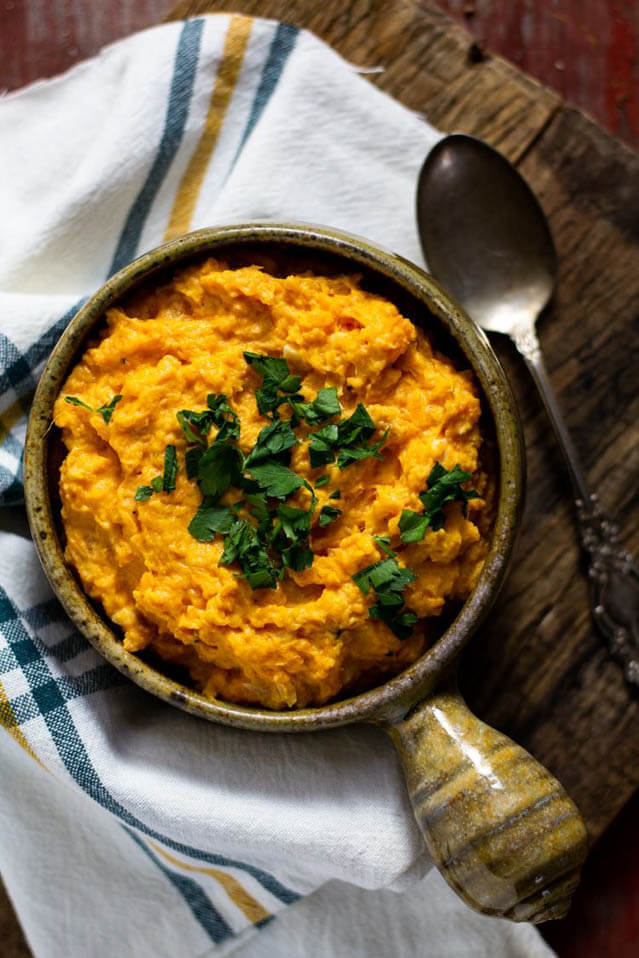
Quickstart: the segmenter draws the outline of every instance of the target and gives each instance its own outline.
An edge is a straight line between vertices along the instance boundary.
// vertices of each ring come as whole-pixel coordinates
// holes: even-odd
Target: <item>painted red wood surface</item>
[[[473,31],[479,45],[502,55],[594,116],[601,125],[639,149],[639,0],[440,0],[440,6]],[[0,89],[15,89],[38,78],[55,75],[120,37],[160,21],[175,4],[171,0],[0,0]],[[545,931],[548,939],[562,958],[637,958],[639,954],[639,799],[637,795],[592,854],[569,918]]]
[[[639,147],[639,2],[635,0],[437,0],[443,8],[472,31],[480,45],[503,56],[589,113],[605,128],[635,147]]]

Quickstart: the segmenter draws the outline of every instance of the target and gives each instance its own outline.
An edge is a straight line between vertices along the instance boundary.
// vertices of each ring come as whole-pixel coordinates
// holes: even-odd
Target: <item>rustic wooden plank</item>
[[[638,158],[577,111],[564,106],[558,97],[499,58],[479,54],[467,32],[449,22],[438,9],[410,0],[389,3],[366,0],[347,5],[331,0],[321,4],[283,0],[182,0],[177,15],[225,9],[283,19],[310,28],[357,65],[385,67],[370,80],[411,108],[421,110],[442,129],[468,131],[484,138],[518,162],[548,213],[560,255],[561,275],[555,301],[539,327],[550,373],[593,486],[622,523],[624,543],[639,553],[639,448],[635,423],[639,420],[636,319],[639,309]],[[520,360],[506,340],[494,342],[514,385],[524,420],[529,464],[529,494],[524,526],[513,571],[496,610],[467,653],[461,681],[478,713],[514,735],[538,755],[564,781],[583,810],[593,837],[600,834],[639,784],[639,708],[591,627],[585,574],[581,566],[568,483],[542,407]]]
[[[0,942],[2,942],[2,952],[3,958],[32,958],[32,953],[28,946],[21,928],[15,917],[11,902],[1,881],[0,882]]]
[[[581,567],[567,485],[536,396],[523,385],[521,371],[514,379],[523,409],[527,436],[529,492],[525,524],[516,567],[496,615],[471,651],[472,667],[478,679],[471,692],[478,709],[508,728],[553,767],[578,800],[593,833],[600,834],[639,783],[639,699],[630,695],[618,668],[607,658],[589,620],[586,581]],[[639,554],[639,386],[636,375],[639,354],[639,157],[605,134],[580,112],[566,107],[559,112],[520,165],[548,211],[562,270],[555,300],[540,325],[542,345],[553,382],[593,488],[620,525],[621,541],[632,552]],[[498,648],[490,631],[512,629],[503,649]],[[502,690],[507,678],[518,692],[505,696]],[[530,604],[531,584],[538,582]]]

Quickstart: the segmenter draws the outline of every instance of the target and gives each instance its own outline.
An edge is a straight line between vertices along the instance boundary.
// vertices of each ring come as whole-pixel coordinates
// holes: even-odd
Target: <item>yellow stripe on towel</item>
[[[43,767],[41,762],[21,730],[6,693],[0,682],[0,723],[12,736],[15,740],[37,763]]]
[[[188,231],[193,214],[209,162],[218,140],[222,125],[240,73],[253,21],[251,17],[233,16],[228,27],[222,59],[218,69],[203,132],[182,179],[176,195],[164,239],[171,239]]]
[[[207,875],[218,881],[231,899],[250,921],[255,924],[270,917],[270,913],[255,899],[245,889],[235,878],[222,870],[191,865],[179,860],[149,839],[145,839],[161,857],[172,864],[186,871]]]

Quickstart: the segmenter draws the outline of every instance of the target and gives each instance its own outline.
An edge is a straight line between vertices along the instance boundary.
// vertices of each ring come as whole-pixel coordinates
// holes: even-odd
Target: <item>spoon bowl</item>
[[[557,271],[557,256],[547,221],[535,196],[517,171],[495,150],[476,138],[461,133],[444,137],[429,154],[420,173],[417,192],[417,216],[423,251],[430,270],[467,310],[473,319],[486,329],[512,334],[515,329],[534,325],[537,316],[548,302],[555,286]]]

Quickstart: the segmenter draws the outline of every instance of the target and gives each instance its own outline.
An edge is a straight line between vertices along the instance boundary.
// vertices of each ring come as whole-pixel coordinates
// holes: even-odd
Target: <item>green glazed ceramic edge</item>
[[[524,484],[524,450],[520,420],[508,381],[484,333],[432,278],[416,265],[361,238],[334,230],[302,224],[252,223],[198,230],[142,255],[106,282],[77,313],[55,347],[42,373],[30,413],[25,448],[25,499],[31,531],[45,573],[71,620],[105,659],[147,691],[191,714],[232,726],[263,731],[306,731],[330,728],[354,721],[396,721],[425,696],[455,664],[457,657],[492,606],[505,577],[521,518]],[[500,490],[491,546],[476,587],[449,628],[411,667],[376,688],[326,706],[279,712],[214,701],[168,678],[123,649],[119,639],[92,607],[64,558],[54,522],[48,485],[46,432],[50,428],[53,405],[75,354],[108,308],[144,278],[197,256],[248,245],[286,246],[339,255],[353,264],[392,281],[425,305],[454,339],[468,360],[482,388],[493,419],[500,458]]]

